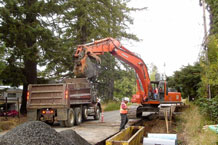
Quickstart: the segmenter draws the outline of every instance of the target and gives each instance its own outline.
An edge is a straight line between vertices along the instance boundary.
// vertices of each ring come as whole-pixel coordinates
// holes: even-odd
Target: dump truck
[[[28,86],[27,103],[27,116],[29,120],[37,120],[45,122],[49,124],[53,124],[57,120],[60,124],[62,126],[70,127],[74,125],[79,125],[83,121],[87,120],[89,116],[93,116],[96,121],[100,118],[101,109],[101,105],[99,100],[97,97],[96,92],[93,86],[95,86],[85,78],[75,78],[73,79],[66,79],[64,83],[44,84],[31,84]]]

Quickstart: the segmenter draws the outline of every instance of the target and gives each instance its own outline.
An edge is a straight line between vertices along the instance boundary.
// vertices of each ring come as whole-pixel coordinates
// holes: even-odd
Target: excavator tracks
[[[128,114],[127,114],[129,119],[138,119],[142,117],[142,113],[145,112],[151,112],[155,113],[159,116],[160,120],[161,118],[164,119],[167,115],[168,119],[172,117],[173,113],[174,113],[177,106],[176,105],[168,104],[162,104],[158,106],[160,107],[148,106],[150,105],[144,106],[138,104],[134,104],[130,106],[129,107]]]
[[[137,115],[138,116],[137,114],[140,112],[138,112],[138,108],[142,106],[141,105],[135,104],[132,105],[128,107],[129,109],[128,110],[128,114],[127,115],[129,119],[138,119]]]

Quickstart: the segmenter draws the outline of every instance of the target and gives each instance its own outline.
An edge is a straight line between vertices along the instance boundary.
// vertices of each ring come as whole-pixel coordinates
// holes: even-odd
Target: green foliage
[[[102,61],[100,66],[99,67],[99,75],[97,79],[98,84],[97,88],[98,92],[98,96],[99,96],[104,100],[106,101],[113,100],[114,94],[113,96],[114,88],[114,83],[116,76],[118,72],[115,68],[117,62],[115,60],[114,56],[113,56],[110,54],[107,53],[103,55],[102,54],[101,59]]]
[[[133,20],[128,13],[137,9],[127,7],[128,0],[121,1],[119,0],[104,0],[106,1],[98,0],[57,0],[53,1],[31,0],[0,0],[0,51],[3,47],[4,57],[0,57],[0,66],[2,66],[0,72],[0,79],[5,83],[16,86],[22,84],[24,85],[24,95],[26,94],[28,83],[37,83],[37,77],[43,78],[55,78],[59,79],[65,77],[73,77],[73,65],[72,56],[74,52],[74,48],[79,44],[87,43],[95,39],[99,39],[107,37],[113,37],[119,39],[125,38],[126,39],[139,40],[135,35],[127,32],[128,24],[133,24]],[[113,93],[115,76],[113,73],[117,64],[114,58],[110,56],[104,56],[110,59],[110,61],[106,61],[102,65],[103,70],[99,81],[102,88],[99,92],[101,96],[109,96],[109,98],[113,98]],[[42,71],[37,70],[38,66],[46,68]],[[23,96],[23,105],[25,105],[25,96]]]
[[[133,94],[136,93],[136,83],[135,72],[132,70],[127,71],[121,70],[123,71],[119,71],[119,76],[118,74],[116,81],[115,79],[115,84],[114,97],[119,98],[121,101],[123,97],[132,97]]]
[[[0,46],[0,75],[4,69],[6,65],[4,61],[4,47],[3,46]],[[0,80],[0,84],[2,84],[1,78]],[[1,42],[0,44],[1,45]]]
[[[206,2],[208,5],[208,9],[210,13],[211,29],[210,27],[211,34],[217,34],[218,30],[218,0],[206,0]]]
[[[69,0],[65,7],[69,9],[72,8],[63,16],[63,22],[66,28],[63,36],[66,37],[66,41],[70,42],[74,45],[86,43],[92,41],[92,39],[99,39],[107,37],[124,38],[138,40],[138,39],[135,35],[125,32],[128,28],[127,24],[132,24],[133,20],[128,14],[135,9],[127,7],[128,0],[121,1],[119,0],[103,0],[105,1],[97,0]]]
[[[108,111],[119,110],[120,108],[120,102],[113,102],[115,101],[107,103],[105,109],[104,107],[104,111]]]
[[[202,97],[198,99],[195,103],[199,106],[202,113],[203,113],[209,118],[217,123],[218,123],[218,95],[216,96],[210,100],[208,98]]]
[[[205,56],[201,57],[200,62],[201,68],[202,66],[201,80],[200,87],[198,90],[199,95],[202,97],[196,102],[200,107],[201,111],[211,118],[213,120],[217,122],[218,118],[218,0],[206,0],[207,5],[210,13],[210,22],[211,20],[210,26],[211,24],[210,30],[210,34],[208,37],[206,47],[207,45],[207,52],[204,52]],[[210,101],[207,97],[208,97],[208,85],[210,85],[211,96],[212,98]],[[206,57],[207,55],[208,57],[208,61],[207,61]]]
[[[197,63],[193,66],[189,65],[184,67],[179,71],[176,71],[172,77],[168,77],[168,79],[167,79],[169,87],[176,88],[177,90],[182,92],[182,97],[185,98],[189,96],[190,97],[196,97],[198,95],[197,92],[199,85],[201,81],[200,74],[202,69],[199,64],[200,63]]]
[[[68,58],[71,58],[70,54],[66,55],[66,48],[62,48],[60,39],[56,36],[54,31],[56,30],[53,24],[55,23],[53,16],[59,14],[60,16],[63,12],[61,0],[48,2],[49,1],[27,0],[2,0],[0,6],[0,47],[4,49],[4,61],[6,66],[2,71],[1,69],[0,79],[3,83],[17,86],[22,84],[24,87],[23,91],[21,111],[24,113],[26,112],[26,93],[28,84],[33,83],[37,83],[37,65],[45,66],[48,63],[59,58],[56,62],[57,67],[62,61],[60,60],[70,60],[62,56],[68,56]],[[53,70],[57,70],[55,66]]]
[[[155,77],[158,73],[158,69],[156,65],[152,64],[151,63],[150,70],[151,70],[150,73],[150,79],[151,81],[155,81]]]
[[[128,24],[133,24],[133,19],[129,16],[129,12],[137,10],[136,9],[127,7],[128,0],[121,1],[119,0],[106,0],[102,1],[98,0],[69,0],[67,5],[65,7],[73,9],[64,14],[62,21],[66,29],[63,33],[63,38],[66,42],[68,44],[75,47],[76,45],[85,43],[100,39],[107,37],[112,37],[120,40],[124,38],[126,39],[139,40],[135,35],[127,32]],[[116,87],[114,83],[118,74],[119,70],[115,69],[115,67],[119,67],[118,61],[113,57],[109,54],[104,54],[104,56],[101,56],[102,63],[99,67],[100,72],[97,80],[98,84],[98,95],[106,100],[112,100],[114,95],[113,92]]]
[[[198,91],[201,96],[207,96],[208,92],[207,87],[206,89],[207,84],[209,84],[211,89],[211,96],[213,97],[217,95],[218,93],[218,57],[218,35],[213,35],[209,36],[207,47],[208,47],[208,63],[207,63],[205,58],[203,57],[202,57],[200,62],[202,69],[201,77],[202,83],[201,81],[201,86]]]

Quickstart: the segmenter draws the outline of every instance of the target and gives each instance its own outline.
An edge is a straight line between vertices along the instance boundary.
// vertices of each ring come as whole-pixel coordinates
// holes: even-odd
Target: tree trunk
[[[26,114],[27,112],[26,106],[27,98],[28,85],[31,84],[36,84],[37,82],[37,52],[38,54],[37,49],[34,45],[36,42],[36,37],[34,33],[34,31],[28,30],[31,32],[26,33],[26,39],[24,43],[26,44],[26,50],[24,53],[24,68],[25,80],[23,84],[22,101],[21,110],[19,111],[23,114]],[[26,14],[25,25],[26,25],[33,28],[35,22],[37,22],[36,15],[37,17],[37,14],[32,12],[31,8]],[[28,0],[27,2],[26,0],[25,6],[27,10],[37,2],[37,0]]]
[[[22,103],[20,111],[23,115],[27,113],[26,104],[27,100],[27,96],[28,86],[30,84],[36,84],[37,82],[37,65],[36,61],[28,60],[26,60],[25,65],[24,72],[26,77],[26,81],[23,85],[22,99]]]
[[[113,77],[109,79],[109,87],[110,85],[109,89],[110,88],[108,93],[109,97],[110,100],[114,100],[113,99],[114,85],[114,78]]]

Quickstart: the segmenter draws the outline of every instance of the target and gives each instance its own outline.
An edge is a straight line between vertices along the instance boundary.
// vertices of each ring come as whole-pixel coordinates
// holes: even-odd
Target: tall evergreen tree
[[[73,76],[72,70],[73,70],[72,54],[76,45],[92,41],[94,39],[99,39],[107,37],[113,37],[119,39],[124,38],[129,39],[138,40],[135,35],[127,33],[128,24],[132,24],[133,20],[128,15],[130,11],[135,10],[127,7],[128,0],[76,0],[45,0],[0,0],[0,46],[5,55],[4,60],[6,67],[1,68],[0,74],[1,72],[0,78],[5,84],[9,84],[14,86],[23,85],[22,105],[21,110],[22,114],[26,112],[26,96],[28,84],[37,83],[37,75],[48,78],[51,77],[56,77]],[[113,74],[114,67],[116,63],[115,59],[110,56],[105,56],[111,60],[101,66],[106,68],[108,68],[100,79],[102,79],[106,87],[110,83],[112,87],[108,94],[112,94],[113,90],[114,77],[108,76],[106,77],[107,74]],[[37,66],[46,66],[45,70],[41,72],[37,70]]]
[[[57,14],[57,10],[60,6],[59,1],[51,1],[29,0],[0,0],[0,39],[2,42],[0,47],[5,48],[5,52],[7,63],[7,67],[3,70],[1,74],[1,78],[4,83],[10,84],[16,86],[23,84],[22,104],[21,109],[21,113],[26,113],[26,97],[28,84],[33,84],[37,83],[37,65],[41,62],[45,62],[45,56],[50,54],[51,52],[55,54],[58,49],[58,39],[54,35],[50,28],[52,26],[52,22],[47,20],[51,19],[52,15]]]
[[[133,34],[125,32],[128,28],[128,24],[133,24],[133,19],[129,15],[130,12],[138,9],[130,8],[127,6],[128,0],[122,0],[124,1],[116,0],[69,0],[69,4],[72,6],[72,10],[68,14],[64,16],[63,21],[66,27],[66,32],[65,30],[64,35],[69,43],[75,46],[75,45],[90,42],[94,40],[101,39],[107,37],[112,37],[120,40],[123,38],[137,40],[139,39]],[[99,96],[106,97],[112,100],[113,96],[115,76],[115,67],[117,64],[117,60],[109,54],[105,55],[100,57],[102,58],[101,71],[98,80],[99,86],[98,84]]]

